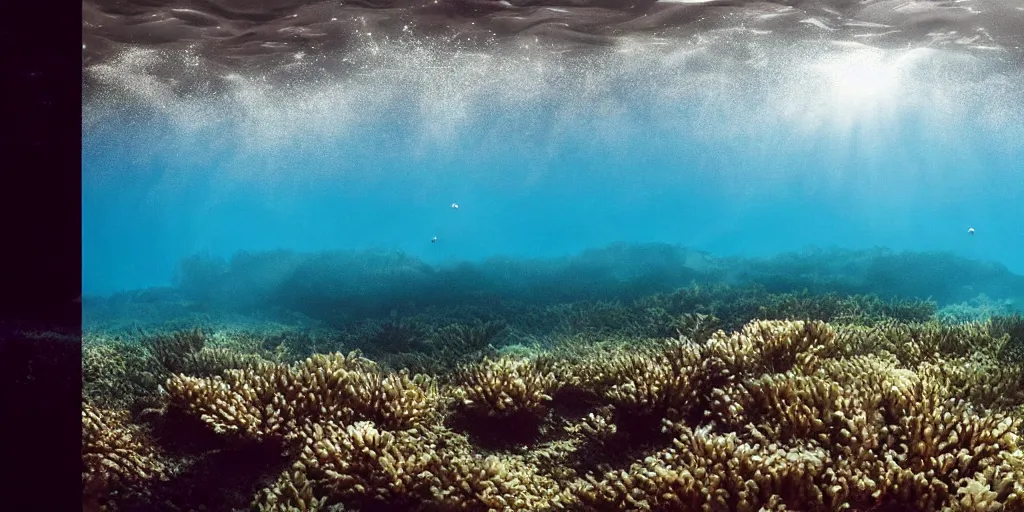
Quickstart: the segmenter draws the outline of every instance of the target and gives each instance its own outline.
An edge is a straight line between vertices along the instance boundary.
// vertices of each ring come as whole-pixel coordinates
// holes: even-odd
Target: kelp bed
[[[954,325],[879,317],[866,321],[748,320],[734,328],[710,329],[716,319],[700,315],[678,316],[677,336],[665,339],[602,334],[563,336],[542,346],[482,351],[481,344],[498,330],[493,324],[478,324],[447,332],[448,351],[439,346],[419,359],[378,357],[372,360],[358,352],[310,354],[292,349],[286,339],[191,330],[150,335],[131,342],[88,336],[84,350],[83,481],[86,510],[987,510],[1024,510],[1024,370],[1018,350],[1024,341],[1024,319],[1014,317]]]

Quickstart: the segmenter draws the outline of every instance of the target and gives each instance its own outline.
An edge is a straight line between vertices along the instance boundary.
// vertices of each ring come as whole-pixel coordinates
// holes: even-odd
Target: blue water
[[[88,295],[171,284],[180,260],[197,253],[228,257],[240,250],[396,249],[431,263],[480,260],[489,256],[543,257],[569,255],[614,242],[666,242],[721,255],[759,257],[812,247],[871,248],[938,252],[1004,264],[1015,273],[1024,274],[1024,127],[1012,122],[1024,113],[1014,94],[985,83],[948,85],[950,93],[911,98],[924,82],[847,100],[837,91],[765,89],[747,85],[733,96],[708,94],[674,99],[656,95],[657,87],[616,82],[613,76],[604,86],[586,92],[552,89],[509,106],[485,93],[461,102],[441,99],[436,110],[417,103],[360,108],[328,101],[301,88],[278,87],[288,105],[249,103],[250,112],[234,112],[238,100],[210,99],[194,112],[182,113],[187,99],[160,109],[144,102],[94,108],[83,139],[83,292]],[[380,78],[379,87],[400,87]],[[729,103],[741,94],[746,103]]]

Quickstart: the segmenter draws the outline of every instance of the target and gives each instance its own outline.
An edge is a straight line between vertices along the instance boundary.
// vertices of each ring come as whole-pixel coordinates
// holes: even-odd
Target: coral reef
[[[183,374],[198,376],[218,375],[228,369],[253,367],[270,362],[275,357],[259,347],[261,342],[243,333],[233,333],[227,336],[221,335],[214,346],[206,346],[211,337],[198,328],[194,329],[147,334],[137,330],[134,338],[123,339],[119,337],[87,336],[83,339],[82,362],[82,379],[83,395],[86,400],[96,405],[113,409],[126,409],[136,414],[146,409],[160,406],[160,399],[157,395],[160,384],[172,375]]]
[[[353,355],[332,354],[315,356],[294,365],[262,365],[240,370],[227,370],[223,376],[209,378],[175,375],[165,383],[169,404],[198,417],[217,432],[255,440],[271,439],[285,440],[297,435],[304,426],[320,421],[332,421],[343,424],[359,420],[373,420],[388,428],[407,428],[425,421],[434,410],[438,396],[428,377],[421,374],[411,379],[407,373],[382,373],[372,361]]]
[[[936,311],[935,315],[937,319],[943,322],[952,324],[974,322],[983,322],[993,317],[1000,316],[1008,316],[1014,313],[1013,301],[1009,299],[994,300],[983,293],[973,299],[955,304],[948,304]]]
[[[539,474],[536,469],[513,457],[505,458],[495,455],[480,458],[463,438],[443,429],[435,428],[393,431],[379,430],[373,422],[358,422],[342,427],[330,423],[312,426],[303,436],[307,441],[291,471],[284,473],[279,481],[259,496],[257,506],[262,510],[281,510],[286,507],[302,508],[309,505],[341,502],[362,507],[384,504],[389,510],[423,507],[445,510],[549,510],[560,500],[558,483]]]
[[[156,361],[148,358],[144,347],[105,339],[95,340],[87,338],[83,342],[82,359],[82,368],[83,396],[89,401],[99,406],[116,409],[128,409],[148,395],[154,394],[160,382]]]
[[[454,392],[461,401],[461,409],[470,414],[483,417],[504,418],[523,413],[539,417],[545,414],[556,385],[556,379],[553,372],[547,371],[537,361],[505,358],[495,361],[489,360],[464,370],[460,379],[462,383]]]
[[[421,317],[400,322],[388,321],[381,323],[369,322],[370,329],[376,329],[368,335],[348,334],[348,344],[379,360],[388,367],[438,375],[445,375],[454,371],[462,364],[478,361],[495,354],[495,347],[507,332],[507,324],[502,321],[476,321],[453,322],[435,326],[428,318]]]
[[[708,351],[685,359],[708,369],[707,361],[721,359],[726,376],[709,389],[687,383],[686,404],[700,403],[699,395],[711,396],[706,412],[686,420],[664,419],[665,431],[672,434],[672,446],[647,455],[627,468],[587,476],[572,486],[572,493],[589,508],[603,510],[755,510],[783,505],[798,509],[867,509],[883,504],[900,505],[919,510],[1023,509],[1024,477],[1020,467],[1022,417],[976,408],[936,375],[929,378],[874,355],[822,360],[834,336],[827,324],[793,322],[757,322],[730,336],[718,335],[702,347],[691,348],[692,353]],[[649,372],[648,389],[680,389],[671,378]]]
[[[401,317],[413,316],[422,305],[441,305],[457,308],[483,303],[523,301],[545,306],[571,303],[628,302],[651,294],[665,293],[694,283],[705,285],[728,283],[760,287],[765,294],[796,295],[792,302],[773,305],[761,300],[766,312],[757,315],[758,303],[745,303],[754,313],[749,319],[816,319],[831,322],[856,311],[822,300],[816,302],[821,312],[805,316],[786,314],[786,307],[805,308],[800,295],[824,296],[829,293],[844,303],[853,296],[872,293],[884,297],[930,297],[943,305],[972,300],[982,291],[995,299],[1024,297],[1024,278],[997,264],[937,253],[896,252],[883,249],[857,250],[813,250],[765,259],[719,258],[687,248],[662,244],[617,244],[565,258],[530,260],[496,258],[478,263],[434,266],[398,251],[341,251],[302,253],[287,251],[241,252],[228,260],[198,256],[182,261],[177,288],[163,299],[180,313],[199,307],[187,307],[190,301],[206,311],[245,312],[281,308],[329,323],[387,316],[394,311]],[[923,303],[883,305],[852,299],[866,306],[860,313],[878,312],[903,321],[922,321],[921,314],[930,315]],[[121,306],[113,303],[105,315],[112,315]],[[743,323],[722,325],[730,331]]]
[[[188,501],[183,467],[217,468],[217,454],[234,449],[270,453],[266,472],[237,486],[235,500],[258,510],[818,510],[1024,510],[1024,367],[1005,355],[1018,334],[1019,318],[960,324],[916,320],[919,308],[843,298],[814,307],[789,294],[778,309],[797,319],[755,319],[733,328],[715,330],[751,313],[743,299],[716,307],[688,306],[696,290],[638,300],[651,315],[632,319],[671,318],[671,339],[619,322],[630,315],[612,303],[599,307],[614,319],[604,324],[582,319],[593,303],[565,309],[567,332],[552,345],[498,355],[478,351],[516,324],[438,320],[436,326],[376,331],[397,339],[397,348],[454,360],[423,364],[424,374],[395,369],[356,352],[317,354],[292,362],[270,356],[265,339],[208,347],[214,335],[192,331],[155,338],[143,345],[100,344],[86,355],[90,386],[83,415],[83,483],[90,502],[114,511],[128,503],[150,510],[175,509]],[[157,401],[152,414],[132,425],[123,399],[101,402],[102,397],[137,394]],[[132,382],[138,371],[160,376],[158,390],[124,390],[110,380]],[[833,321],[810,320],[815,311]],[[617,323],[634,332],[613,331]],[[460,360],[458,351],[477,354]]]
[[[989,328],[993,336],[1000,337],[1005,337],[1003,343],[1000,348],[1000,356],[1007,360],[1024,364],[1024,316],[1018,313],[1012,315],[991,317],[989,321]]]
[[[100,510],[109,500],[118,498],[125,493],[144,492],[151,480],[165,478],[164,464],[157,458],[151,443],[147,441],[140,428],[128,424],[127,415],[114,410],[97,408],[85,403],[82,412],[82,426],[83,498],[85,510]]]

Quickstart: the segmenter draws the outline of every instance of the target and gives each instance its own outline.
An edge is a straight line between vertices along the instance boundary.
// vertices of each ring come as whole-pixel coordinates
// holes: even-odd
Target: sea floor
[[[83,350],[83,486],[88,510],[1024,510],[1024,320],[1017,314],[963,322],[939,315],[934,303],[831,294],[771,294],[722,287],[685,289],[626,302],[578,302],[544,306],[508,304],[488,308],[437,308],[412,316],[392,316],[331,326],[313,321],[217,320],[191,328],[109,328],[85,332]]]

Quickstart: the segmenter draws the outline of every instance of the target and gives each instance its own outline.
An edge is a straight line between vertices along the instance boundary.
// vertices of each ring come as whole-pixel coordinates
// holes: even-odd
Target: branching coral
[[[1003,342],[998,355],[1004,360],[1024,364],[1024,316],[1018,313],[1017,314],[1002,316],[995,316],[990,319],[988,327],[993,337],[1002,338]]]
[[[495,347],[508,332],[508,324],[501,320],[484,321],[478,320],[453,322],[449,320],[418,316],[399,321],[365,322],[351,327],[342,335],[348,345],[356,347],[388,368],[405,369],[419,373],[426,373],[440,377],[447,377],[462,365],[481,360],[486,356],[493,356],[496,352]]]
[[[716,285],[712,286],[691,286],[672,293],[649,296],[637,301],[635,315],[640,311],[657,312],[654,318],[669,319],[676,315],[697,313],[712,316],[719,327],[728,330],[735,330],[756,319],[782,320],[787,319],[814,319],[836,324],[873,325],[886,321],[921,322],[928,320],[935,311],[936,303],[908,300],[884,301],[873,295],[842,295],[835,293],[814,293],[807,291],[796,293],[769,293],[765,287],[758,285],[739,287]]]
[[[165,378],[172,374],[184,374],[196,376],[209,376],[216,375],[228,369],[236,369],[257,366],[267,363],[265,359],[255,353],[243,353],[231,348],[208,346],[209,335],[199,328],[190,330],[178,331],[142,337],[142,344],[157,363],[159,376]]]
[[[634,464],[628,470],[608,471],[598,478],[591,475],[573,486],[572,493],[590,510],[756,510],[775,493],[783,492],[794,501],[814,502],[820,493],[814,485],[814,476],[823,471],[828,460],[824,451],[812,447],[750,444],[744,442],[734,433],[716,434],[708,427],[695,430],[685,426],[674,426],[675,436],[672,447],[662,450]]]
[[[565,380],[572,385],[599,396],[605,402],[614,405],[620,417],[653,417],[656,425],[663,417],[675,420],[690,414],[703,414],[707,408],[713,390],[743,376],[786,371],[795,367],[812,369],[821,355],[830,349],[834,337],[832,329],[826,324],[818,322],[763,321],[748,324],[742,331],[729,335],[719,330],[705,343],[696,343],[686,339],[675,340],[656,348],[628,353],[579,365],[569,372]]]
[[[477,321],[470,323],[454,323],[445,325],[431,332],[428,337],[429,341],[419,346],[416,351],[385,355],[383,358],[390,367],[402,368],[443,377],[451,375],[459,366],[482,360],[497,353],[492,343],[497,343],[508,331],[506,323],[498,321],[483,322]]]
[[[903,324],[892,322],[887,322],[873,327],[843,326],[837,329],[839,350],[848,355],[874,353],[889,353],[896,357],[901,363],[910,367],[915,367],[924,362],[934,362],[950,357],[973,355],[996,356],[1000,351],[1005,341],[994,336],[984,324],[961,324],[949,325],[936,322],[913,324]]]
[[[708,375],[704,368],[697,368],[701,363],[703,354],[699,346],[686,342],[680,342],[659,353],[633,354],[623,355],[612,361],[602,373],[586,375],[587,385],[596,390],[603,399],[614,405],[619,412],[626,415],[651,415],[677,417],[697,403],[702,389],[702,378]]]
[[[614,408],[610,406],[606,406],[589,413],[577,423],[572,424],[565,427],[566,432],[578,437],[585,441],[599,445],[604,443],[609,439],[615,436],[617,432],[617,427],[613,421],[613,414]]]
[[[496,360],[488,360],[463,370],[460,385],[456,391],[461,400],[461,408],[471,414],[484,417],[501,418],[525,413],[539,418],[547,412],[548,405],[557,386],[555,375],[552,371],[545,371],[535,360],[521,360],[505,358]]]
[[[838,349],[827,325],[759,321],[730,336],[718,334],[703,347],[701,361],[721,358],[731,377],[710,388],[709,424],[693,428],[687,421],[668,421],[666,430],[675,434],[674,446],[652,454],[625,469],[588,476],[572,486],[573,495],[590,508],[614,510],[700,509],[721,510],[754,510],[767,506],[838,510],[849,506],[869,508],[882,503],[898,503],[921,510],[976,504],[1018,504],[1024,474],[1007,460],[1019,450],[1017,435],[1022,419],[972,410],[967,402],[951,397],[949,386],[928,376],[897,368],[893,360],[871,356],[836,361],[822,356]],[[661,363],[662,373],[646,371],[660,382],[667,382]],[[689,365],[691,378],[700,370]]]
[[[103,506],[107,500],[123,493],[142,491],[150,480],[162,478],[166,472],[163,464],[155,457],[155,453],[138,428],[129,426],[126,414],[112,410],[96,408],[88,403],[83,403],[82,422],[83,497],[87,509],[97,509]]]
[[[342,335],[345,344],[362,351],[374,357],[379,357],[392,354],[424,352],[430,348],[427,340],[430,329],[429,325],[410,319],[384,319],[359,322],[349,326]]]
[[[375,504],[390,509],[410,509],[421,505],[442,510],[548,510],[559,506],[563,498],[558,483],[537,473],[535,469],[513,458],[476,456],[466,439],[441,427],[420,428],[395,431],[380,430],[374,423],[362,421],[341,427],[331,422],[304,427],[301,437],[305,443],[292,470],[285,473],[277,483],[258,497],[257,507],[265,510],[300,509],[312,503],[322,504],[340,502],[365,505]]]
[[[189,363],[189,359],[203,349],[206,343],[206,334],[200,328],[190,330],[178,331],[150,336],[143,335],[142,343],[152,355],[155,360],[169,373],[179,373],[185,370]]]
[[[275,483],[259,492],[252,504],[252,508],[261,512],[295,512],[318,511],[326,508],[327,496],[319,497],[315,495],[312,483],[307,475],[305,466],[297,464],[280,475]]]
[[[673,445],[625,469],[588,477],[573,486],[573,494],[590,507],[605,510],[651,510],[664,509],[757,510],[772,499],[799,509],[838,510],[849,506],[868,507],[881,503],[900,503],[923,511],[950,506],[959,489],[978,477],[993,489],[990,493],[973,494],[964,499],[998,503],[1018,503],[1023,472],[1013,468],[1007,457],[1020,450],[1015,432],[1022,420],[970,412],[965,403],[953,400],[940,403],[929,400],[929,388],[918,383],[902,387],[893,384],[889,397],[873,397],[856,388],[840,390],[837,384],[821,377],[804,377],[792,373],[763,376],[718,394],[720,401],[734,404],[724,416],[726,433],[710,425],[696,428],[680,423],[666,424],[675,437]],[[871,400],[878,402],[879,409],[863,408]]]
[[[211,376],[220,374],[226,370],[259,367],[271,363],[257,354],[240,353],[231,349],[223,348],[205,348],[190,356],[187,365],[181,373],[196,376]]]
[[[407,373],[387,374],[380,372],[372,361],[353,355],[315,355],[292,366],[266,365],[243,370],[228,370],[222,377],[200,378],[178,375],[172,377],[165,383],[170,403],[195,415],[219,432],[234,434],[248,439],[284,438],[306,424],[322,421],[348,422],[361,419],[377,421],[390,428],[406,428],[425,420],[435,409],[438,396],[425,376],[410,378]]]
[[[996,358],[998,342],[983,326],[887,325],[875,328],[834,327],[820,321],[752,321],[734,333],[719,331],[697,341],[685,338],[641,346],[615,342],[530,358],[503,357],[465,365],[448,382],[386,370],[357,355],[317,355],[291,365],[260,364],[210,377],[172,375],[165,384],[169,405],[227,437],[248,440],[264,447],[284,442],[291,466],[253,499],[258,510],[321,510],[338,504],[366,509],[409,510],[868,510],[889,506],[926,510],[1024,510],[1022,382],[1020,370]],[[514,442],[488,444],[493,437]],[[530,434],[507,437],[510,430]]]
[[[966,399],[976,406],[1006,412],[1024,405],[1024,365],[1005,365],[986,358],[967,357],[944,359],[934,363],[923,363],[917,370],[917,374],[927,378],[946,387],[948,395]]]
[[[257,367],[270,363],[257,354],[240,352],[229,348],[206,346],[206,335],[200,330],[191,330],[145,337],[141,343],[105,338],[88,338],[83,341],[82,384],[84,397],[96,406],[129,410],[134,415],[149,410],[162,408],[162,401],[158,391],[161,383],[176,372],[192,376],[215,376],[228,369]]]
[[[159,384],[158,376],[159,369],[153,360],[148,357],[142,347],[114,340],[93,340],[87,339],[83,341],[82,358],[82,386],[83,396],[95,405],[108,408],[125,409],[133,407],[137,401],[151,397]]]
[[[774,373],[786,372],[795,367],[806,369],[813,368],[819,358],[832,350],[835,336],[833,328],[827,324],[819,321],[755,321],[746,325],[738,332],[728,336],[721,330],[708,342],[708,351],[711,356],[720,359],[724,365],[724,371],[732,375]]]
[[[478,321],[470,324],[460,323],[447,325],[438,330],[433,337],[432,343],[440,346],[441,351],[450,355],[469,354],[483,350],[496,341],[508,331],[507,323],[497,321],[485,322]]]

